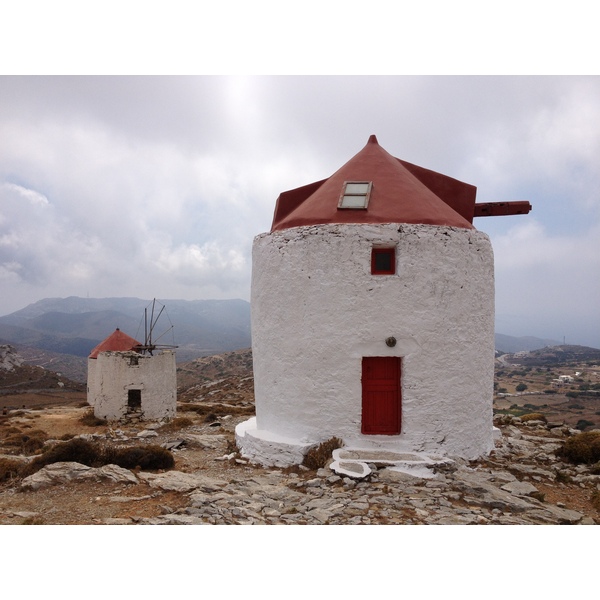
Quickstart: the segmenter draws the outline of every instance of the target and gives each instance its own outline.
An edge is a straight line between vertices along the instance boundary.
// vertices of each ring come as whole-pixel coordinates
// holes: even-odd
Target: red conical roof
[[[277,202],[271,232],[298,226],[335,223],[407,223],[451,226],[471,229],[475,202],[476,190],[474,186],[395,158],[378,144],[376,137],[372,135],[364,148],[329,178],[280,194]],[[367,209],[347,209],[338,207],[344,184],[349,181],[373,182]]]
[[[99,353],[109,351],[126,351],[135,350],[141,343],[124,333],[118,328],[113,333],[94,348],[88,357],[95,359]]]

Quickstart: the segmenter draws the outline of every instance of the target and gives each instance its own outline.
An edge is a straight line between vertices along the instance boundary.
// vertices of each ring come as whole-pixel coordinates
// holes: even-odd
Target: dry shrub
[[[76,462],[91,467],[98,467],[104,464],[102,457],[102,446],[81,438],[75,438],[66,442],[55,444],[45,452],[33,460],[31,464],[32,472],[34,472],[49,464],[60,462]]]
[[[522,415],[520,418],[522,422],[523,422],[534,421],[532,420],[547,422],[547,419],[545,415],[541,413],[529,413]]]
[[[38,430],[33,430],[28,433],[11,433],[3,442],[4,446],[14,448],[16,452],[28,455],[34,454],[38,450],[42,448],[48,439],[48,435],[44,431]]]
[[[21,525],[44,525],[45,523],[42,517],[26,517],[21,523]]]
[[[200,415],[206,415],[210,413],[214,413],[221,416],[228,415],[254,415],[255,413],[254,405],[244,406],[234,406],[219,404],[218,403],[214,404],[206,405],[195,403],[179,403],[179,408],[183,411],[194,412]]]
[[[170,422],[159,428],[163,432],[167,432],[176,431],[186,427],[193,425],[193,420],[187,417],[176,417]]]
[[[134,469],[139,467],[142,470],[167,470],[174,467],[174,459],[172,453],[168,450],[157,445],[150,445],[146,446],[141,446],[118,448],[112,448],[105,455],[106,464],[115,464],[121,467],[129,469]]]
[[[22,433],[21,429],[17,427],[13,426],[9,426],[5,428],[4,431],[7,434],[11,434],[15,433],[17,434]]]
[[[0,458],[0,482],[7,481],[19,477],[22,473],[26,464],[20,461],[4,458]]]
[[[570,438],[556,451],[556,455],[570,462],[577,464],[592,464],[600,461],[600,431],[594,429],[593,431],[583,432]]]
[[[333,450],[334,450],[343,446],[343,441],[337,437],[333,437],[328,440],[323,442],[317,446],[310,448],[308,452],[305,454],[302,465],[312,470],[316,470],[325,467],[331,458]]]
[[[79,420],[80,423],[86,426],[91,427],[106,425],[106,420],[96,417],[93,410],[88,410]]]
[[[115,464],[124,468],[131,469],[151,470],[170,469],[174,467],[174,458],[170,451],[156,445],[147,445],[127,447],[115,447],[108,445],[104,445],[79,438],[75,438],[66,442],[57,444],[33,460],[28,466],[27,475],[34,473],[45,466],[58,462],[75,462],[96,468],[109,464]]]
[[[207,406],[199,404],[185,403],[180,403],[178,409],[188,412],[193,412],[199,415],[204,415],[208,413],[211,409]]]

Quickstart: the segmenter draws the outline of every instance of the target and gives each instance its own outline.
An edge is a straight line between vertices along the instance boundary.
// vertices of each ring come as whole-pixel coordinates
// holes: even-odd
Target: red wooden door
[[[363,357],[362,362],[362,423],[361,430],[362,434],[398,435],[401,430],[401,359],[397,357]]]

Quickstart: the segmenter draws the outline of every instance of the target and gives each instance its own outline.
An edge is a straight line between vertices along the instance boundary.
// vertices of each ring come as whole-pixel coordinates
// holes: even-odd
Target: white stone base
[[[302,463],[305,454],[316,443],[305,440],[300,440],[289,438],[267,431],[257,429],[256,416],[237,425],[235,431],[236,442],[242,456],[256,463],[266,466],[286,467]]]
[[[344,440],[344,448],[333,451],[333,457],[337,467],[343,468],[342,462],[367,463],[371,462],[379,466],[407,472],[419,477],[431,476],[431,467],[452,463],[452,458],[438,448],[436,452],[426,451],[412,447],[396,439],[391,441],[388,436],[361,436],[355,440]],[[324,440],[293,439],[267,430],[257,429],[257,418],[253,417],[236,426],[235,433],[236,442],[242,457],[263,466],[286,467],[301,464],[307,452]],[[369,473],[357,475],[355,465],[347,475],[361,478]]]

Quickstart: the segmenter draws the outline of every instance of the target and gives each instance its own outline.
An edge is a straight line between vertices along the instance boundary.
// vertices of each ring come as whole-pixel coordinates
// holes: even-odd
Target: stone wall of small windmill
[[[149,420],[172,418],[176,412],[176,370],[175,351],[165,350],[155,355],[141,355],[136,352],[101,352],[94,361],[92,377],[88,378],[88,403],[94,407],[94,413],[97,417],[109,420],[116,420],[129,416]]]

